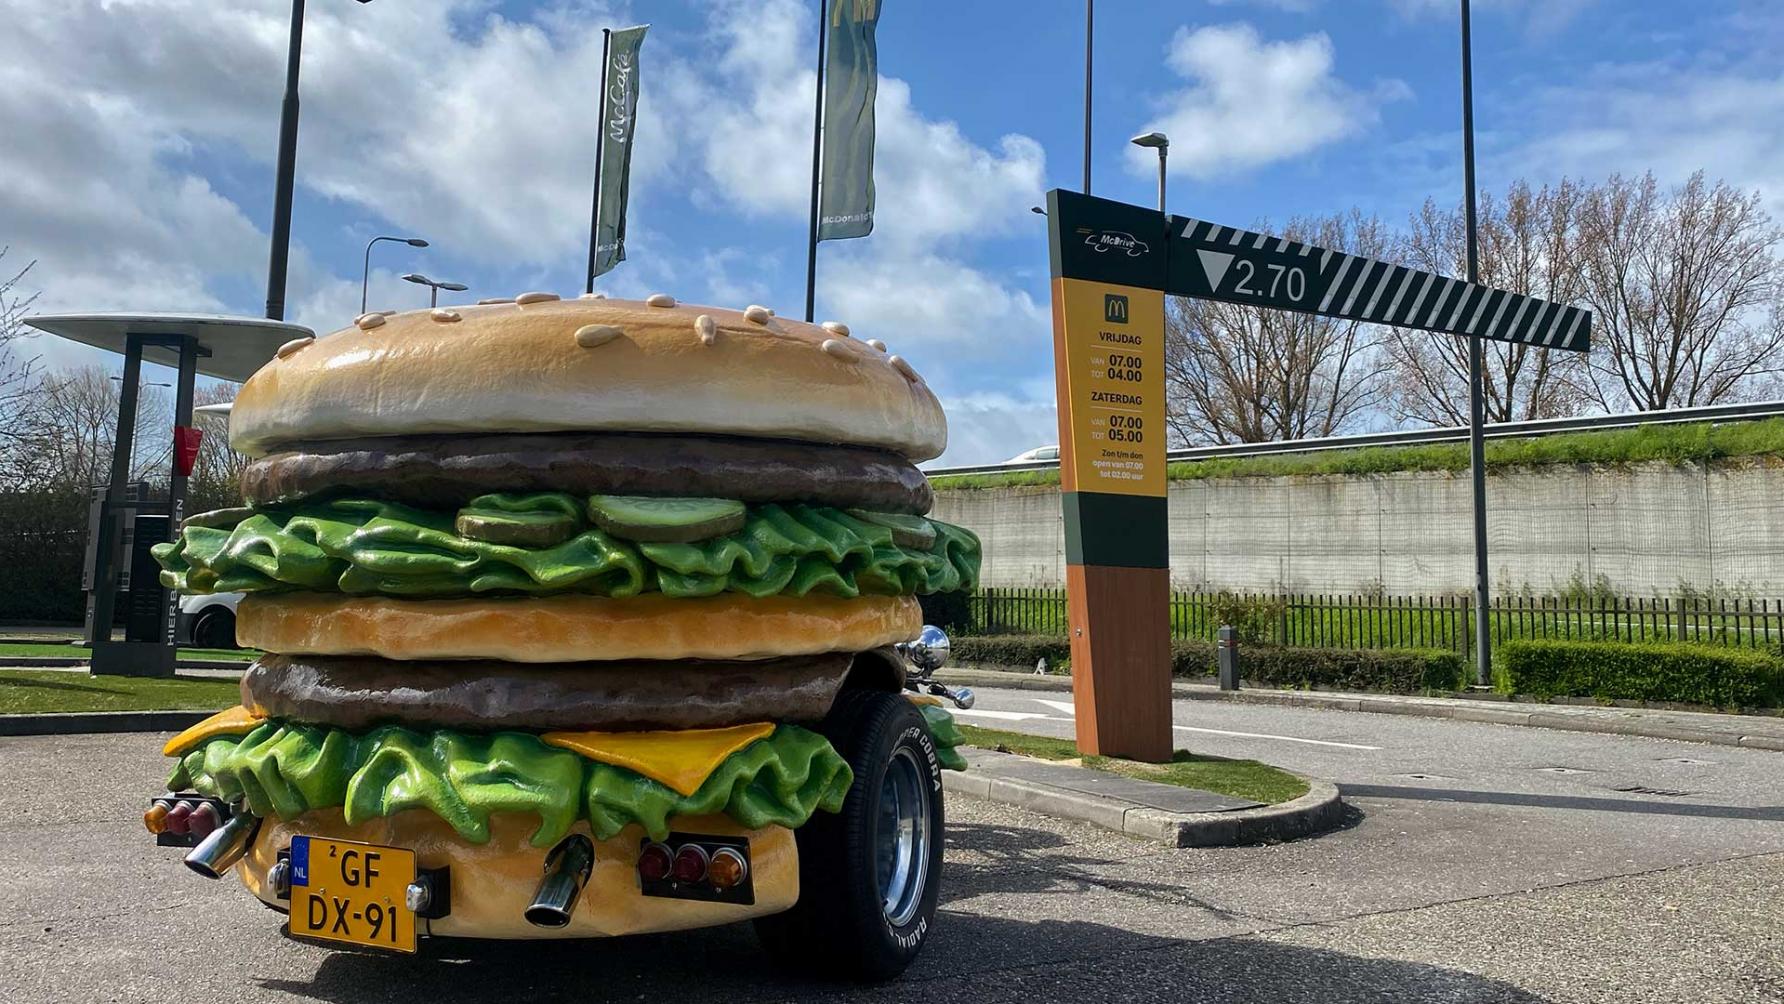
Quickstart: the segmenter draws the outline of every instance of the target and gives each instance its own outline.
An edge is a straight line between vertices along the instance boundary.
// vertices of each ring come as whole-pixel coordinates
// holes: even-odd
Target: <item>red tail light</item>
[[[176,804],[166,817],[166,831],[175,834],[185,834],[189,832],[189,820],[195,808],[194,802],[182,800]]]
[[[675,880],[684,883],[697,883],[705,880],[710,859],[707,851],[698,844],[684,844],[675,854],[672,873]]]
[[[668,847],[660,843],[652,843],[645,846],[640,852],[637,865],[639,874],[644,881],[653,882],[663,881],[669,877],[673,869],[673,857]]]
[[[187,821],[188,832],[201,839],[207,836],[223,823],[215,805],[209,802],[204,802],[192,811]]]

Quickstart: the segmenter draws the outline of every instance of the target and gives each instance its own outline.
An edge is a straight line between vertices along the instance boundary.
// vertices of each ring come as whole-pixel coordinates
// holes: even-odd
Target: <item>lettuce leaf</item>
[[[469,539],[455,533],[451,515],[378,500],[338,499],[257,510],[231,527],[187,526],[178,541],[155,546],[162,584],[186,593],[303,590],[412,597],[579,592],[624,599],[655,590],[681,599],[735,591],[752,596],[825,594],[843,597],[927,594],[973,588],[980,568],[980,543],[970,531],[934,520],[935,546],[926,552],[897,545],[890,530],[830,507],[771,504],[751,507],[743,529],[723,537],[691,543],[636,543],[589,526],[555,547],[532,549]],[[575,507],[574,498],[558,493],[482,497],[506,511],[564,511]]]

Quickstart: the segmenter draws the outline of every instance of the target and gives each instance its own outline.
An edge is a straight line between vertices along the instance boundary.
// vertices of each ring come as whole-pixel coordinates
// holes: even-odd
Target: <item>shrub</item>
[[[1327,649],[1258,645],[1241,647],[1241,676],[1247,685],[1289,689],[1309,689],[1406,693],[1459,690],[1466,685],[1467,663],[1453,651],[1409,649]],[[1217,647],[1208,642],[1190,641],[1173,643],[1173,674],[1178,676],[1197,677],[1217,675]]]
[[[1242,673],[1247,683],[1256,686],[1305,689],[1359,690],[1399,693],[1413,693],[1430,690],[1453,691],[1465,685],[1467,664],[1453,652],[1406,649],[1387,650],[1283,648],[1271,646],[1246,646],[1241,649]],[[1030,668],[1044,656],[1052,668],[1061,668],[1069,656],[1069,641],[1064,637],[1021,635],[964,636],[953,640],[953,663]],[[1191,640],[1172,642],[1172,673],[1180,677],[1203,677],[1216,675],[1217,659],[1214,643]]]
[[[984,635],[951,637],[952,647],[951,665],[977,664],[1031,669],[1039,659],[1045,657],[1051,667],[1057,669],[1069,660],[1070,648],[1069,641],[1066,637],[1025,635]]]
[[[1673,702],[1725,707],[1759,707],[1784,705],[1784,660],[1772,652],[1702,646],[1685,643],[1638,643],[1595,641],[1513,641],[1500,644],[1495,657],[1495,683],[1501,691],[1546,699],[1557,696],[1588,697],[1599,699]]]

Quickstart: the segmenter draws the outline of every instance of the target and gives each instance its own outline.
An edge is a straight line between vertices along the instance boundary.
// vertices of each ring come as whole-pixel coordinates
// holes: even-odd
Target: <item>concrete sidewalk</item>
[[[1173,696],[1179,699],[1222,701],[1392,714],[1573,731],[1647,737],[1784,752],[1784,717],[1512,701],[1501,697],[1434,697],[1261,689],[1222,691],[1211,685],[1176,682],[1172,686]],[[936,678],[952,684],[1065,692],[1071,691],[1071,677],[967,668],[939,670]]]

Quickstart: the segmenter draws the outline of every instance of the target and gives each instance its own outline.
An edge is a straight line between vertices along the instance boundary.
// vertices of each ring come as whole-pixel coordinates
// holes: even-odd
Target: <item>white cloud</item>
[[[943,397],[944,407],[949,417],[950,440],[946,452],[933,462],[923,465],[929,468],[976,465],[1001,462],[1034,447],[1058,443],[1058,418],[1051,386],[1031,389],[1031,393],[1015,395],[995,392]]]
[[[274,150],[290,8],[286,0],[16,0],[0,39],[0,135],[30,137],[30,143],[0,143],[0,239],[42,262],[34,276],[47,291],[41,309],[220,309],[257,302],[266,267],[263,193]],[[426,235],[437,247],[417,254],[385,244],[373,257],[372,306],[425,305],[425,291],[396,278],[442,252],[489,274],[447,277],[515,284],[471,296],[547,287],[586,241],[588,187],[594,139],[588,118],[603,25],[630,20],[620,2],[547,6],[523,18],[482,0],[437,3],[311,4],[306,18],[298,186],[352,207],[371,225]],[[900,347],[943,394],[964,395],[981,429],[959,440],[1002,457],[1033,438],[1027,398],[979,397],[985,387],[1049,376],[1051,358],[1043,279],[1006,280],[971,264],[984,239],[1039,229],[1026,209],[1043,196],[1044,151],[1020,134],[978,141],[952,122],[923,114],[904,80],[882,77],[877,106],[878,227],[870,240],[825,244],[820,271],[824,310]],[[700,208],[800,227],[808,201],[813,11],[795,0],[715,4],[705,34],[661,30],[648,43],[633,184],[632,261],[600,283],[615,296],[662,290],[719,303],[772,302],[789,263],[759,243],[713,241],[684,247],[648,225],[652,200],[684,197]],[[300,243],[292,251],[288,314],[326,332],[359,312],[358,249],[371,232],[337,235],[355,254],[337,275]],[[245,162],[256,172],[249,185],[229,176]]]
[[[1168,168],[1173,172],[1204,179],[1299,156],[1357,133],[1377,122],[1380,104],[1409,95],[1405,84],[1387,80],[1364,92],[1348,86],[1334,75],[1334,47],[1325,33],[1314,33],[1293,41],[1265,41],[1249,23],[1179,29],[1167,48],[1166,64],[1193,84],[1161,100],[1161,113],[1135,132],[1162,131],[1172,138]],[[1154,152],[1131,146],[1126,153],[1129,168],[1138,174],[1156,170]]]
[[[1324,0],[1207,0],[1213,6],[1228,6],[1240,4],[1272,8],[1295,13],[1304,13],[1312,11],[1322,4]],[[1406,0],[1397,0],[1398,3]]]
[[[1472,7],[1476,22],[1480,13],[1491,13],[1509,16],[1525,22],[1531,34],[1548,34],[1566,26],[1577,16],[1599,0],[1478,0]],[[1456,0],[1390,0],[1390,4],[1404,17],[1411,19],[1429,17],[1454,20],[1459,17]]]
[[[1613,172],[1636,174],[1651,170],[1666,183],[1678,183],[1699,169],[1742,188],[1761,190],[1773,215],[1784,218],[1784,81],[1771,66],[1684,68],[1645,63],[1597,67],[1580,85],[1538,92],[1528,104],[1528,137],[1497,143],[1490,163],[1498,176],[1550,180],[1564,175],[1598,180]]]

